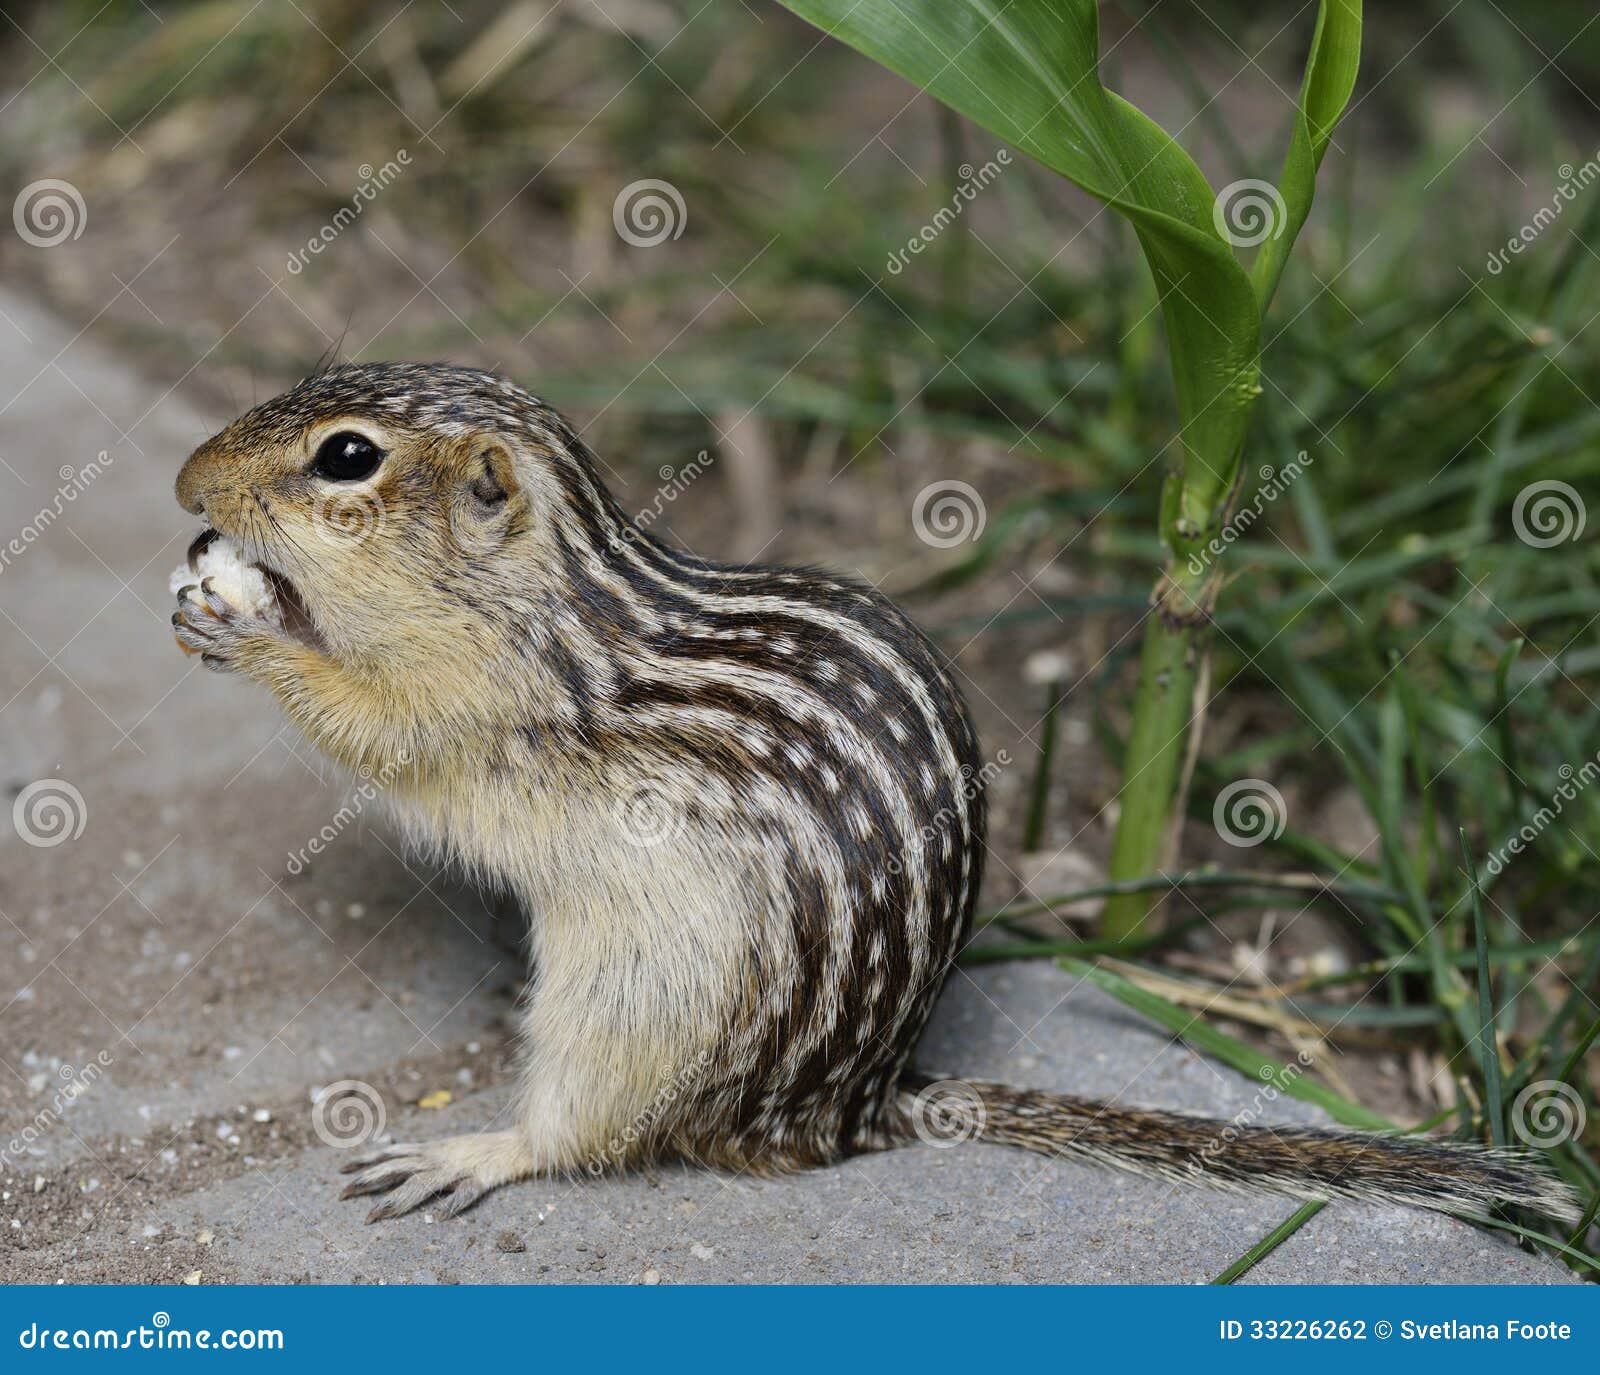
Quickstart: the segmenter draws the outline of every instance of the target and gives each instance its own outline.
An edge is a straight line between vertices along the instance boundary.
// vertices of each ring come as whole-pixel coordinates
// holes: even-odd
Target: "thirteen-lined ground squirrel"
[[[342,764],[385,777],[387,798],[412,836],[515,892],[530,916],[532,964],[520,1095],[509,1130],[385,1148],[361,1160],[349,1194],[382,1194],[374,1219],[438,1200],[451,1214],[512,1179],[674,1158],[766,1172],[819,1164],[909,1141],[954,1113],[956,1129],[1043,1152],[1086,1156],[1136,1170],[1305,1195],[1334,1192],[1482,1212],[1501,1199],[1562,1213],[1571,1207],[1557,1186],[1534,1168],[1475,1148],[1347,1133],[1249,1127],[984,1084],[929,1086],[906,1065],[969,925],[984,859],[984,776],[971,719],[937,652],[894,606],[870,588],[815,570],[720,566],[672,549],[631,522],[608,492],[587,449],[556,412],[503,378],[447,365],[338,366],[251,410],[192,454],[177,480],[178,499],[268,573],[282,613],[260,616],[228,605],[208,580],[180,591],[176,635],[211,665],[264,683],[308,737]]]

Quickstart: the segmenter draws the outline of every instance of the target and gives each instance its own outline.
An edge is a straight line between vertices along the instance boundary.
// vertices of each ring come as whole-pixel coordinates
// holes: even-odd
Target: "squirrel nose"
[[[177,501],[182,508],[191,514],[204,515],[206,489],[205,474],[209,464],[206,452],[202,449],[193,453],[185,463],[177,478],[175,488]]]

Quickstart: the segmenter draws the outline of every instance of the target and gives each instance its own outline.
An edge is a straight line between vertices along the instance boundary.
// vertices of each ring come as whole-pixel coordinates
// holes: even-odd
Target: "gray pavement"
[[[171,643],[165,580],[193,530],[170,496],[181,456],[227,417],[201,414],[32,305],[0,296],[0,785],[0,1273],[9,1280],[512,1282],[1206,1281],[1293,1209],[1283,1201],[1193,1190],[990,1147],[912,1148],[778,1181],[677,1170],[604,1181],[541,1181],[502,1190],[456,1221],[420,1214],[367,1228],[362,1202],[339,1203],[337,1131],[312,1108],[318,1090],[346,1079],[370,1085],[391,1134],[408,1139],[472,1130],[503,1113],[510,1093],[509,1017],[520,976],[516,921],[403,849],[371,804],[298,874],[287,861],[351,799],[351,786],[294,736],[261,691],[201,671]],[[1256,1100],[1256,1087],[1166,1037],[1107,998],[1045,965],[1016,965],[956,975],[918,1059],[931,1069],[1228,1116]],[[1563,1283],[1566,1271],[1450,1218],[1338,1202],[1251,1273],[1261,1281]],[[1281,1099],[1264,1116],[1310,1122],[1315,1111]]]

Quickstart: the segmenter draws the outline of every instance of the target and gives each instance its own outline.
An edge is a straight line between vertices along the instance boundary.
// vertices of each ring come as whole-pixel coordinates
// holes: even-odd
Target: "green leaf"
[[[1259,1084],[1269,1086],[1286,1095],[1321,1107],[1343,1125],[1376,1131],[1394,1130],[1393,1122],[1321,1085],[1210,1025],[1201,1016],[1136,985],[1112,971],[1072,958],[1061,958],[1060,966],[1092,983]]]
[[[1196,531],[1206,529],[1227,495],[1255,393],[1260,325],[1254,287],[1214,223],[1216,201],[1211,188],[1188,154],[1157,124],[1099,83],[1097,7],[1092,0],[783,0],[798,15],[906,78],[1122,213],[1132,222],[1154,276],[1167,326],[1186,455],[1182,513]],[[1324,81],[1307,82],[1320,93]]]
[[[1277,186],[1283,199],[1286,224],[1263,243],[1253,266],[1252,275],[1260,310],[1264,314],[1276,290],[1289,253],[1309,213],[1315,191],[1316,176],[1333,133],[1354,88],[1359,64],[1362,22],[1361,0],[1322,0],[1301,89],[1294,130]]]
[[[1215,1286],[1231,1285],[1285,1241],[1327,1205],[1326,1197],[1308,1200],[1221,1272],[1210,1283]]]

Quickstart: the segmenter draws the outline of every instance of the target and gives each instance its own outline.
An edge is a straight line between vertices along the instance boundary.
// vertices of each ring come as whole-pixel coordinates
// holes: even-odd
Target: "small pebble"
[[[525,1252],[527,1248],[525,1242],[515,1233],[508,1229],[501,1232],[496,1239],[495,1246],[497,1251],[507,1254],[513,1254]]]
[[[652,1268],[646,1270],[642,1276],[642,1284],[649,1286],[659,1285],[661,1276],[658,1270]]]

